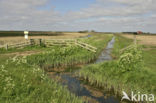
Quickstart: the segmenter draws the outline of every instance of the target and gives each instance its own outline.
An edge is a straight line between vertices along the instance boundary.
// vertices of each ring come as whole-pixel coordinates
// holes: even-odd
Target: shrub
[[[122,72],[130,71],[139,69],[139,68],[143,67],[143,63],[142,52],[141,51],[137,46],[133,45],[132,47],[125,50],[120,57],[118,61],[118,65]]]

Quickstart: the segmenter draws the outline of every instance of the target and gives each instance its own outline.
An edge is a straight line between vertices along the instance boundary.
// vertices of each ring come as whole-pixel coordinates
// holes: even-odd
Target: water
[[[77,96],[88,98],[89,103],[119,103],[118,99],[114,98],[116,97],[110,96],[106,96],[108,95],[104,93],[99,90],[97,90],[94,88],[90,86],[88,86],[82,83],[81,82],[79,79],[72,75],[75,73],[73,72],[69,73],[63,74],[58,74],[57,76],[61,77],[62,80],[61,81],[62,85],[66,86],[70,92],[71,92]],[[113,45],[115,41],[115,37],[114,36],[110,42],[109,42],[107,46],[103,51],[96,61],[95,62],[95,63],[99,63],[105,61],[112,60],[112,58],[110,54],[111,52],[112,47],[113,49]]]
[[[117,99],[112,96],[107,96],[107,98],[103,98],[107,95],[105,94],[103,94],[100,90],[96,90],[90,86],[89,85],[89,90],[86,85],[82,84],[78,78],[72,76],[72,74],[60,74],[61,78],[63,79],[62,84],[67,87],[69,91],[77,96],[83,97],[87,97],[92,99],[88,102],[91,103],[95,103],[93,100],[97,101],[99,103],[119,103]],[[102,93],[101,95],[97,95],[100,93]]]
[[[101,54],[98,58],[95,63],[100,63],[100,62],[112,60],[111,53],[111,51],[113,47],[115,41],[115,37],[113,37],[111,41],[108,43],[107,47],[103,50]]]

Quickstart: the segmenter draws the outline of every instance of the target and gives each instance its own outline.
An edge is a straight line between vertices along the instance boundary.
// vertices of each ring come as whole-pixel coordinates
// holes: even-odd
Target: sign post
[[[29,31],[24,31],[24,37],[27,41],[28,39],[28,37]]]

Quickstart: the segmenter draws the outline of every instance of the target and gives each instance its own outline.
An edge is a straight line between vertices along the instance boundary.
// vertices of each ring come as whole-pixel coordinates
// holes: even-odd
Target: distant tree
[[[95,30],[91,30],[91,32],[95,32]]]
[[[87,30],[83,30],[85,31],[79,31],[79,33],[88,33],[90,31]]]

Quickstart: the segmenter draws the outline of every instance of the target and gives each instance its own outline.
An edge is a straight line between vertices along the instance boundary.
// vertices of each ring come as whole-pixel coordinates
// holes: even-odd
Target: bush
[[[139,68],[143,67],[143,61],[142,54],[141,50],[136,46],[134,45],[130,48],[125,50],[120,57],[118,61],[118,65],[122,72],[130,71],[139,69]]]

